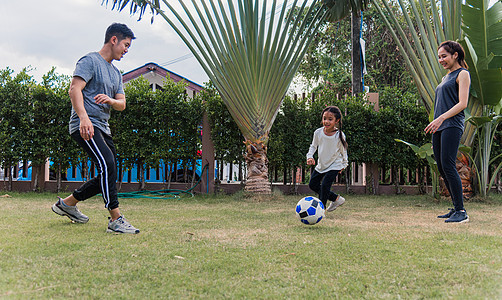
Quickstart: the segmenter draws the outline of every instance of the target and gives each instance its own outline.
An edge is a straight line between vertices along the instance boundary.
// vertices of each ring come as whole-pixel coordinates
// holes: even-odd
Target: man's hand
[[[107,104],[111,106],[115,103],[115,100],[104,94],[99,94],[94,97],[96,105],[97,104]]]
[[[94,134],[94,129],[92,124],[89,118],[85,118],[80,120],[80,124],[79,128],[81,137],[86,141],[91,140]]]
[[[315,160],[312,158],[308,158],[307,161],[307,165],[315,165]]]
[[[122,111],[126,108],[126,104],[125,95],[123,94],[117,94],[116,93],[115,98],[108,97],[110,96],[103,94],[99,94],[94,97],[96,105],[97,104],[106,104],[110,105],[113,109],[118,111]]]

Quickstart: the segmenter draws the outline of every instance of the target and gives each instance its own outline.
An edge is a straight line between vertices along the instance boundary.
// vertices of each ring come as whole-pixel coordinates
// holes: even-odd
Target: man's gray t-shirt
[[[111,135],[108,121],[110,117],[111,106],[107,104],[96,104],[94,98],[97,94],[105,94],[111,98],[115,98],[116,94],[124,94],[122,76],[120,72],[113,64],[109,63],[97,52],[91,52],[80,59],[77,63],[73,76],[77,76],[83,79],[87,83],[82,92],[84,100],[84,107],[94,127],[98,128],[106,134]],[[79,130],[80,120],[73,107],[72,110],[69,126],[70,135]]]

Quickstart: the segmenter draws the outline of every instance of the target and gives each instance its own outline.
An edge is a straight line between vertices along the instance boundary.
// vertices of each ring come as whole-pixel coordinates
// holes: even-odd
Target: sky
[[[111,3],[107,7],[101,4],[102,0],[0,0],[0,70],[8,67],[18,74],[24,67],[32,66],[33,70],[29,74],[33,75],[37,82],[41,82],[42,75],[46,74],[55,65],[57,73],[71,75],[78,59],[89,52],[100,50],[104,42],[104,35],[107,27],[113,22],[124,23],[132,30],[137,38],[133,41],[128,53],[119,61],[114,62],[118,69],[126,72],[151,62],[161,65],[167,69],[201,85],[209,80],[202,68],[186,46],[161,16],[155,16],[155,21],[151,25],[149,13],[140,22],[137,15],[130,16],[128,7],[121,12],[111,11]]]
[[[132,29],[137,38],[132,42],[132,46],[122,60],[113,62],[119,70],[127,72],[151,62],[156,63],[175,73],[201,85],[208,81],[208,77],[188,48],[165,20],[157,15],[152,25],[148,12],[140,22],[137,15],[130,16],[128,7],[121,12],[111,11],[111,4],[101,6],[102,0],[0,0],[0,69],[10,68],[16,73],[29,66],[34,69],[28,74],[32,74],[37,82],[55,65],[57,73],[71,75],[78,59],[89,52],[100,50],[103,44],[105,30],[113,22],[125,23]],[[491,5],[497,0],[489,0]]]

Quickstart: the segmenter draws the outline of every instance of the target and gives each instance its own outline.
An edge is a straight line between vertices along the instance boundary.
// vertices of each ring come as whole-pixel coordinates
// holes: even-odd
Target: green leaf
[[[473,124],[478,127],[482,126],[483,124],[491,122],[493,119],[493,117],[485,116],[473,116],[466,120],[470,122]]]
[[[421,148],[413,144],[407,142],[400,139],[394,139],[395,141],[403,143],[407,145],[408,145],[418,156],[421,150]]]

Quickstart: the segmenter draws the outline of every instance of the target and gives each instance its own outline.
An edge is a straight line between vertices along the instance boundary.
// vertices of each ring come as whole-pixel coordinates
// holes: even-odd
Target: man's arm
[[[85,140],[89,140],[93,137],[94,133],[94,129],[92,124],[85,109],[84,104],[84,100],[82,92],[86,85],[86,83],[81,77],[75,76],[72,79],[69,90],[69,93],[72,105],[80,120],[80,124],[79,128],[81,137]]]
[[[126,107],[126,99],[124,94],[117,94],[115,95],[115,99],[111,98],[104,94],[99,94],[94,97],[95,101],[96,99],[95,103],[100,104],[108,104],[115,110],[119,111],[123,111]]]

